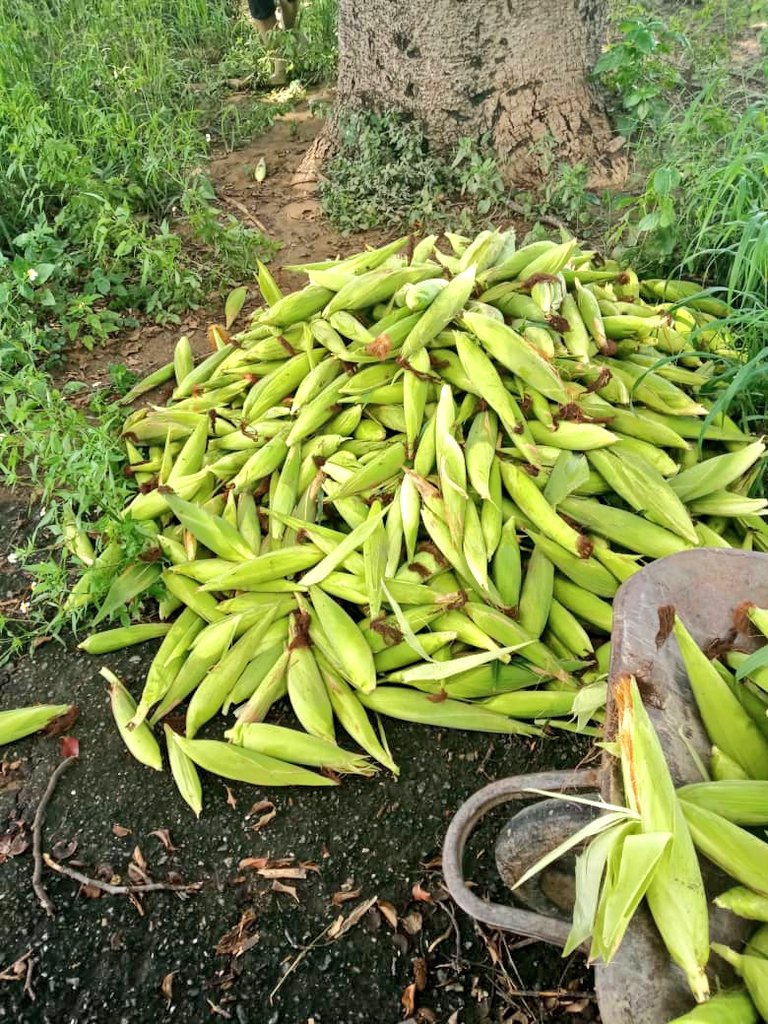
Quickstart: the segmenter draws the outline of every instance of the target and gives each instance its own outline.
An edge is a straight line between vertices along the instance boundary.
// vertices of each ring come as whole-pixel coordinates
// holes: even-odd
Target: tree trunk
[[[623,141],[614,139],[600,97],[587,78],[599,54],[605,31],[607,0],[339,0],[339,64],[337,109],[398,110],[421,121],[431,147],[448,150],[462,137],[489,137],[509,181],[524,182],[541,175],[535,144],[549,136],[555,143],[557,158],[569,163],[586,162],[592,171],[592,184],[606,184],[620,179],[627,169],[617,151]]]

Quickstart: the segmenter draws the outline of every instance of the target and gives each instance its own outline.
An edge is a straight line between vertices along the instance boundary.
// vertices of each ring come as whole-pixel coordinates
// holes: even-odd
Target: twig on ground
[[[511,200],[507,200],[504,205],[514,213],[530,221],[538,221],[553,227],[568,229],[567,223],[558,218],[550,215],[538,213],[533,210],[529,210]]]
[[[32,826],[33,836],[33,849],[34,867],[32,885],[39,902],[49,916],[54,916],[55,908],[42,883],[43,856],[42,851],[42,831],[45,813],[47,805],[52,796],[59,779],[64,772],[79,757],[75,756],[68,757],[61,761],[52,774],[37,808]]]
[[[36,997],[31,985],[33,966],[34,968],[34,961],[30,955],[27,960],[26,967],[26,971],[24,985],[23,989],[24,993],[28,995],[30,1001],[34,1002]]]
[[[235,198],[223,195],[222,198],[224,202],[234,207],[244,216],[254,224],[263,234],[268,235],[269,233],[266,227],[245,205]]]
[[[202,886],[202,881],[188,884],[180,884],[165,882],[156,882],[134,885],[117,885],[87,876],[66,865],[57,862],[47,854],[43,854],[43,858],[47,866],[53,870],[77,881],[83,885],[92,886],[111,895],[132,895],[157,891],[166,891],[187,892],[199,890]]]
[[[326,925],[321,932],[308,944],[304,946],[293,960],[277,984],[270,993],[269,1000],[271,1005],[274,997],[287,979],[293,972],[308,953],[319,944],[326,935],[328,928]]]

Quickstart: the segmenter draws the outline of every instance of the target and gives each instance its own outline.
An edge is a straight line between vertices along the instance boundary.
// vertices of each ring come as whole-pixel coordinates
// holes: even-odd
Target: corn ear
[[[144,722],[134,727],[129,725],[136,711],[136,704],[133,698],[122,682],[108,668],[104,667],[99,672],[110,684],[110,697],[112,712],[121,737],[131,754],[141,763],[158,771],[162,771],[162,758],[160,748],[149,726]]]

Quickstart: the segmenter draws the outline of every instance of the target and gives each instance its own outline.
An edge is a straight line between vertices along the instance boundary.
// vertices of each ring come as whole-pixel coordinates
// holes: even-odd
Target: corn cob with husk
[[[365,700],[380,713],[449,725],[523,731],[532,727],[480,703],[508,690],[527,691],[507,704],[569,726],[570,688],[591,680],[593,654],[611,628],[611,599],[619,584],[647,560],[732,537],[764,538],[758,514],[766,505],[746,492],[764,449],[722,413],[713,414],[701,386],[709,380],[708,362],[660,365],[655,348],[692,352],[687,339],[711,296],[674,281],[674,328],[655,280],[645,288],[631,271],[598,267],[574,239],[516,247],[513,233],[487,230],[473,240],[450,234],[445,253],[432,237],[405,254],[406,238],[347,258],[294,268],[308,276],[307,287],[284,295],[263,265],[258,274],[265,304],[233,340],[213,331],[216,350],[196,364],[186,338],[157,378],[176,377],[170,404],[132,412],[123,428],[130,470],[143,487],[125,510],[145,530],[146,551],[126,570],[113,544],[96,555],[75,587],[68,607],[85,608],[107,593],[96,614],[106,621],[157,595],[170,622],[86,640],[83,648],[102,652],[165,632],[130,724],[137,731],[153,707],[153,722],[187,699],[190,737],[229,706],[242,704],[242,722],[261,722],[287,695],[307,728],[330,743],[336,718],[366,751],[393,770],[394,763],[367,715]],[[82,565],[92,556],[70,528],[69,543]],[[735,753],[717,736],[717,746],[736,763]]]

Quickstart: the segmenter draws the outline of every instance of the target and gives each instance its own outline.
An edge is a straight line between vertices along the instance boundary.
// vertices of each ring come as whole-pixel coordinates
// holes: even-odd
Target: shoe
[[[286,59],[278,57],[272,57],[272,73],[268,79],[268,84],[274,86],[287,85]]]

